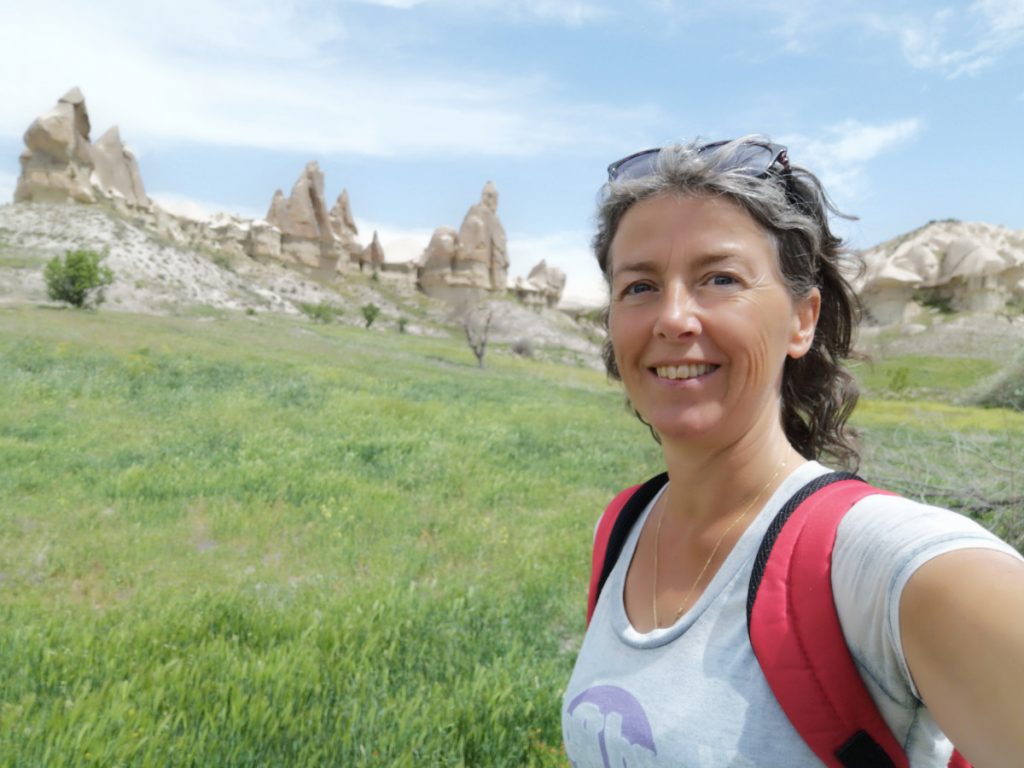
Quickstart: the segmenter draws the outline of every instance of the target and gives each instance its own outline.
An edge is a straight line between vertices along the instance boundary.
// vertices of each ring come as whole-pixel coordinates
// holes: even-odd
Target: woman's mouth
[[[654,369],[658,377],[673,380],[684,380],[691,379],[708,374],[720,367],[714,364],[684,364],[675,366],[658,366]]]

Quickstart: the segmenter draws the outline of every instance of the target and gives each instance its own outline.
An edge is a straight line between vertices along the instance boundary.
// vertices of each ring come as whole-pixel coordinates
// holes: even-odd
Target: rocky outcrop
[[[117,126],[113,126],[92,145],[95,176],[103,193],[121,200],[130,208],[147,208],[152,203],[145,192],[137,161],[134,155],[123,143]]]
[[[247,254],[252,258],[262,263],[267,263],[281,260],[282,235],[279,229],[265,220],[255,220],[250,224],[246,249]]]
[[[481,199],[468,210],[457,233],[449,227],[440,227],[434,232],[429,245],[421,258],[418,270],[418,280],[421,290],[429,295],[451,301],[460,301],[468,295],[488,292],[503,293],[507,290],[509,265],[505,230],[497,214],[498,190],[489,180],[482,190]]]
[[[95,203],[103,200],[141,224],[183,246],[222,251],[233,256],[248,256],[263,262],[276,261],[290,262],[326,272],[348,268],[363,257],[364,250],[357,240],[358,231],[352,215],[347,192],[343,191],[329,212],[325,204],[323,175],[315,161],[307,164],[287,198],[280,190],[274,193],[266,219],[253,221],[219,213],[208,221],[173,214],[154,204],[146,194],[137,159],[123,142],[118,127],[112,127],[94,143],[90,141],[91,124],[84,97],[76,87],[64,95],[51,110],[34,120],[24,135],[25,149],[20,158],[22,170],[15,191],[15,202]],[[370,252],[370,258],[383,258],[379,242]]]
[[[67,92],[52,109],[34,120],[24,134],[25,149],[20,156],[21,173],[18,179],[14,196],[15,202],[69,202],[92,203],[97,200],[91,180],[94,168],[93,152],[89,137],[91,128],[84,97],[77,87]]]
[[[107,200],[123,211],[148,210],[152,205],[145,192],[138,164],[132,152],[123,144],[117,126],[112,127],[93,144],[90,140],[91,124],[83,95],[78,88],[73,88],[60,98],[54,108],[34,120],[24,135],[25,149],[20,157],[21,169],[14,196],[15,202],[67,202],[94,203],[101,199]]]
[[[290,195],[286,200],[279,189],[275,192],[265,221],[281,231],[281,260],[319,269],[335,269],[339,259],[344,253],[340,242],[334,233],[324,199],[324,177],[316,161],[311,161],[305,167],[293,187]]]
[[[864,305],[868,322],[883,326],[904,321],[924,303],[949,305],[953,310],[986,311],[998,310],[1009,302],[1024,299],[1024,232],[988,224],[953,221],[931,223],[909,234],[882,244],[863,253],[865,272],[855,283]]]
[[[521,277],[516,279],[514,290],[516,297],[522,302],[530,306],[555,308],[561,299],[566,281],[566,276],[561,270],[547,265],[545,260],[542,260],[532,268],[525,280]]]
[[[374,231],[371,243],[361,250],[358,261],[360,271],[363,271],[364,267],[369,266],[373,272],[377,272],[382,269],[385,263],[385,256],[383,248],[380,243],[378,233]]]
[[[360,260],[363,250],[358,241],[358,228],[351,212],[348,191],[343,189],[339,195],[334,205],[328,213],[328,219],[335,238],[340,244],[341,249],[347,257],[343,256],[339,258],[338,269],[343,272],[350,262],[356,262],[361,264]]]

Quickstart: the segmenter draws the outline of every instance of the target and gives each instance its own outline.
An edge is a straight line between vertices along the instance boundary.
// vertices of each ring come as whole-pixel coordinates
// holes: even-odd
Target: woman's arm
[[[922,565],[907,582],[900,602],[900,630],[905,658],[921,697],[941,728],[970,762],[977,768],[1024,766],[1024,563],[1004,553],[982,549],[963,549],[943,554]]]

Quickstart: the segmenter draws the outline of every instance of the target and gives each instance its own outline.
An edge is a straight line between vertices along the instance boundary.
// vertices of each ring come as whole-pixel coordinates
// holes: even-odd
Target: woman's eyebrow
[[[612,272],[613,277],[625,272],[644,273],[649,273],[657,271],[657,265],[654,261],[641,259],[634,261],[627,261],[626,263],[613,267]]]
[[[727,251],[719,251],[698,257],[692,262],[692,266],[697,269],[704,269],[724,263],[730,262],[741,261],[741,253]]]
[[[742,261],[742,254],[726,249],[697,257],[689,264],[690,268],[700,270],[731,262]],[[612,268],[612,277],[625,273],[640,273],[645,274],[655,272],[660,268],[659,262],[640,258],[635,261],[628,261]]]

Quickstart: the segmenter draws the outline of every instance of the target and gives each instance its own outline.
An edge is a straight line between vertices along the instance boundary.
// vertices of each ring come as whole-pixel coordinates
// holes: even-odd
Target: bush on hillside
[[[103,302],[105,288],[113,282],[114,275],[111,269],[100,265],[104,255],[88,250],[75,250],[66,252],[64,257],[56,256],[45,266],[44,275],[48,295],[52,300],[65,302],[77,308],[97,306]]]
[[[365,328],[370,328],[373,323],[380,313],[380,308],[376,305],[372,303],[369,303],[360,308],[365,322]]]
[[[979,384],[966,398],[968,404],[1007,408],[1019,411],[1024,411],[1024,352],[1022,352],[1004,369]]]
[[[316,303],[301,302],[296,306],[313,321],[319,323],[329,323],[342,314],[341,308],[325,302]]]

